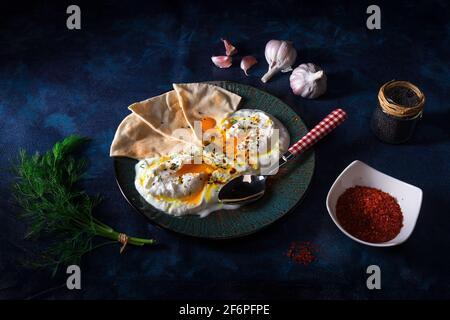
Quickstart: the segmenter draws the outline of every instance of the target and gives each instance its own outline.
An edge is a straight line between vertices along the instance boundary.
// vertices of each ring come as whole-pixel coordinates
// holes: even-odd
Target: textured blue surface
[[[53,5],[37,2],[32,6],[2,7],[0,23],[0,165],[6,168],[20,146],[30,150],[44,150],[68,134],[77,133],[95,138],[88,153],[91,165],[85,187],[92,193],[102,192],[106,200],[97,212],[98,217],[116,228],[133,235],[156,237],[161,244],[155,248],[131,249],[121,256],[117,246],[104,247],[86,256],[82,264],[82,290],[75,292],[66,289],[64,272],[52,279],[48,272],[24,270],[18,262],[34,246],[22,240],[25,225],[16,219],[17,210],[8,194],[12,176],[2,170],[0,183],[0,298],[270,298],[415,298],[450,297],[449,219],[450,145],[449,121],[450,51],[450,6],[444,1],[382,3],[382,30],[368,31],[365,26],[367,3],[309,3],[296,0],[280,4],[276,0],[243,4],[189,3],[168,4],[111,1],[93,6],[82,2],[82,30],[70,31],[65,28],[66,4]],[[169,90],[172,82],[194,82],[208,80],[229,80],[256,86],[282,99],[300,115],[307,125],[312,126],[336,106],[344,107],[349,113],[348,122],[316,147],[316,170],[310,189],[301,205],[293,212],[258,234],[234,241],[213,242],[183,237],[154,227],[128,206],[116,186],[108,151],[116,127],[125,115],[129,104]],[[416,229],[410,239],[399,247],[383,249],[366,247],[351,241],[335,227],[324,206],[327,191],[338,174],[355,158],[424,190],[424,201]],[[412,140],[406,144],[394,146],[381,143],[371,133],[368,126],[378,89],[383,83],[394,78],[409,80],[423,89],[427,98],[425,115]],[[263,52],[266,41],[275,38],[292,39],[299,53],[297,63],[313,62],[323,67],[329,75],[329,92],[322,98],[312,101],[301,99],[291,94],[287,74],[280,75],[264,86],[259,80],[266,69]],[[246,78],[236,64],[228,70],[217,69],[210,63],[210,56],[223,54],[220,37],[230,38],[242,54],[254,54],[260,62]],[[292,241],[312,241],[321,247],[321,256],[309,266],[295,265],[284,254]],[[382,268],[382,291],[367,291],[365,268],[376,263]]]

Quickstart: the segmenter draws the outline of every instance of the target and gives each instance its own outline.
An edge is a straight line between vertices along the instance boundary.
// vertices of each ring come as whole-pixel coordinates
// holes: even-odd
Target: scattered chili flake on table
[[[310,242],[292,242],[287,252],[287,255],[293,262],[305,265],[309,265],[311,263],[316,260],[316,255],[319,250],[318,246],[313,244]]]
[[[396,199],[387,193],[375,188],[360,186],[356,186],[346,190],[338,199],[336,207],[336,215],[339,222],[345,230],[354,236],[364,241],[375,243],[385,242],[393,239],[398,235],[403,225],[403,216],[399,205]]]

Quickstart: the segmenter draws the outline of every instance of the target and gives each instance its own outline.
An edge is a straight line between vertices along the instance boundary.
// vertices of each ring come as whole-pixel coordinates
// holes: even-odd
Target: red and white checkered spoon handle
[[[292,155],[296,156],[302,153],[308,149],[318,141],[329,133],[339,125],[345,121],[347,117],[347,115],[345,111],[341,109],[336,109],[327,116],[318,124],[312,129],[302,138],[288,149],[288,150]]]

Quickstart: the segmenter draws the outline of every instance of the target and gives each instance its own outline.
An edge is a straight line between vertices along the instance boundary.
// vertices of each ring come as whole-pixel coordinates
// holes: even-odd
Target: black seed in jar
[[[401,86],[395,86],[385,90],[385,96],[388,101],[395,104],[406,107],[413,107],[417,106],[420,101],[419,97],[417,95],[414,91],[409,88]]]

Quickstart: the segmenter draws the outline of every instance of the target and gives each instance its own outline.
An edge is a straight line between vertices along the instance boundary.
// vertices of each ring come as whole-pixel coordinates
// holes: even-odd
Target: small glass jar
[[[425,97],[421,90],[410,82],[404,81],[397,81],[393,80],[385,84],[380,88],[378,96],[379,104],[375,109],[371,121],[371,128],[374,134],[383,142],[395,144],[403,143],[409,140],[413,134],[415,128],[417,124],[422,117],[425,101]]]

